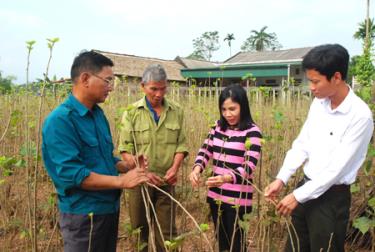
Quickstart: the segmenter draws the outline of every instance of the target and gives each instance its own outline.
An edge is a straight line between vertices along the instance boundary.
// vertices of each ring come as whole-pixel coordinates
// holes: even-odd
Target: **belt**
[[[336,185],[332,185],[326,192],[330,191],[331,192],[344,192],[350,190],[350,185],[344,184],[334,184]],[[312,179],[308,178],[305,174],[301,182],[300,186],[301,186],[310,180]]]

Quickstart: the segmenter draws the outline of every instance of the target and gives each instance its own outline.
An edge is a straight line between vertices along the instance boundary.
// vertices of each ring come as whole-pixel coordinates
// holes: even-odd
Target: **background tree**
[[[370,47],[368,46],[364,48],[364,53],[358,57],[356,64],[355,63],[354,74],[356,79],[361,86],[362,87],[367,87],[369,88],[373,83],[375,79],[375,68],[373,64],[372,65],[372,61],[371,56],[372,58]],[[371,41],[370,39],[370,43],[371,45]]]
[[[366,20],[362,21],[364,22],[359,23],[359,25],[358,29],[353,36],[355,39],[362,40],[364,43],[365,45],[366,37]],[[374,40],[375,38],[375,28],[374,19],[368,19],[369,21],[369,31],[368,38],[370,42]]]
[[[228,44],[230,51],[230,58],[231,56],[231,41],[234,40],[235,40],[234,34],[232,33],[228,33],[226,37],[225,36],[224,41],[227,41],[228,43]]]
[[[11,91],[13,84],[14,86],[13,82],[15,79],[15,77],[13,76],[2,77],[2,74],[0,70],[0,94],[4,94],[10,91]]]
[[[204,41],[202,39],[198,38],[193,40],[193,45],[194,51],[188,56],[186,57],[189,59],[202,60],[206,60],[203,50],[204,50]]]
[[[250,37],[246,39],[241,48],[242,51],[263,51],[271,49],[272,50],[280,49],[283,46],[278,42],[277,37],[278,36],[274,33],[267,33],[265,30],[269,27],[265,26],[259,31],[253,30],[252,29]]]
[[[350,84],[352,84],[353,75],[354,77],[355,75],[356,65],[357,65],[359,57],[361,57],[358,55],[354,55],[356,56],[352,56],[350,60],[348,68],[348,72],[346,82]]]
[[[359,23],[358,29],[353,36],[356,39],[363,41],[363,54],[358,57],[355,63],[353,74],[354,74],[355,78],[361,86],[363,92],[371,93],[365,90],[370,90],[371,85],[373,85],[375,78],[375,68],[372,62],[373,57],[372,50],[373,42],[375,38],[375,30],[374,19],[370,19],[369,15],[370,1],[368,0],[366,2],[366,18],[363,22]]]
[[[199,37],[193,40],[193,45],[194,49],[193,53],[188,56],[188,58],[195,59],[202,59],[210,61],[212,57],[212,53],[216,51],[220,48],[219,43],[219,36],[218,31],[214,31],[212,32],[205,32]]]

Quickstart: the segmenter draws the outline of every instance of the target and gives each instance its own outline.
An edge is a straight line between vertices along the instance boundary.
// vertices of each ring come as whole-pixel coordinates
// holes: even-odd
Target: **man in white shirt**
[[[308,252],[325,251],[330,247],[330,251],[343,251],[351,201],[350,186],[355,180],[358,171],[365,159],[368,145],[372,136],[374,127],[372,113],[366,103],[361,100],[350,88],[345,81],[347,74],[349,55],[346,49],[337,44],[316,46],[304,57],[302,65],[310,84],[310,89],[315,97],[312,103],[306,120],[299,135],[293,143],[292,148],[288,151],[283,164],[276,178],[265,190],[265,197],[270,200],[274,200],[292,175],[303,164],[304,178],[293,192],[284,197],[277,205],[277,211],[284,216],[292,215],[292,222],[296,230],[298,237],[289,237],[285,251],[293,251],[293,247],[298,251]]]

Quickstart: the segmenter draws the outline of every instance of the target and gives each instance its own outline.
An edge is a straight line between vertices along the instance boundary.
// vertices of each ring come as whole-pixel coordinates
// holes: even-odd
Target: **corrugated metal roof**
[[[303,57],[314,47],[306,47],[304,48],[298,48],[283,50],[274,51],[252,52],[240,52],[235,55],[224,62],[223,65],[232,64],[242,64],[265,63],[289,62],[298,61],[302,61]]]
[[[192,69],[197,68],[214,67],[217,65],[216,63],[202,60],[199,60],[189,59],[177,56],[174,60],[181,64],[186,68]]]
[[[285,69],[239,69],[222,71],[218,70],[213,70],[208,72],[206,71],[186,71],[182,70],[182,75],[186,77],[187,78],[219,78],[241,78],[247,75],[248,74],[252,74],[252,77],[257,77],[255,78],[264,77],[272,77],[287,76],[289,70]]]
[[[121,75],[141,78],[146,67],[151,64],[158,63],[162,65],[165,69],[167,74],[168,80],[181,81],[185,80],[181,74],[180,70],[183,68],[183,65],[173,60],[166,60],[154,58],[150,58],[137,56],[133,55],[123,54],[108,52],[97,50],[93,50],[104,55],[109,58],[114,62],[114,66],[113,70],[115,75]]]

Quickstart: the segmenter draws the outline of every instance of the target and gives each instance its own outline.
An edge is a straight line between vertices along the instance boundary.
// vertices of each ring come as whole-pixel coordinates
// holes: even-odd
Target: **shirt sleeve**
[[[113,162],[115,166],[119,161],[121,161],[121,159],[115,156],[113,156]]]
[[[181,128],[179,133],[177,143],[177,147],[175,152],[178,153],[184,153],[185,158],[188,154],[188,150],[186,142],[186,137],[184,120],[184,116],[183,111],[180,111],[181,114],[180,119],[181,117],[180,122]]]
[[[132,113],[129,111],[125,111],[123,114],[121,122],[120,135],[120,141],[118,149],[119,152],[126,152],[131,154],[135,154],[134,140],[131,127],[132,127],[131,117]]]
[[[234,174],[233,183],[242,183],[243,179],[248,179],[252,177],[253,172],[255,169],[258,161],[260,157],[261,149],[261,142],[262,136],[260,131],[258,127],[254,126],[247,134],[247,136],[245,144],[245,153],[244,157],[245,161],[244,161],[243,165],[237,168],[237,173]]]
[[[113,146],[112,139],[112,135],[110,130],[110,126],[108,121],[103,112],[102,113],[102,114],[104,118],[106,125],[108,129],[108,132],[110,139],[112,151],[112,153],[114,148]],[[115,156],[112,157],[113,163],[115,166],[120,160],[121,162],[121,159]]]
[[[203,169],[201,169],[202,171],[204,170],[213,154],[213,138],[215,134],[215,127],[211,128],[211,129],[207,137],[204,141],[203,144],[199,150],[196,158],[194,164],[194,166],[198,165],[199,166]]]
[[[343,138],[340,144],[333,154],[332,157],[322,173],[318,180],[310,180],[302,186],[296,189],[293,193],[297,201],[301,203],[317,198],[329,189],[332,185],[337,184],[342,177],[352,171],[355,162],[358,162],[358,158],[354,158],[360,153],[362,153],[360,163],[362,163],[366,156],[367,148],[374,130],[373,121],[368,118],[362,118],[355,123],[348,131]]]
[[[69,189],[80,186],[83,180],[90,175],[90,171],[84,164],[80,154],[81,144],[79,141],[79,137],[74,125],[70,120],[68,116],[55,116],[48,121],[43,130],[43,148],[47,153],[49,159],[54,167],[53,173],[57,176],[53,176],[55,184],[64,192]]]
[[[309,114],[298,136],[294,141],[291,149],[287,153],[282,166],[276,178],[281,179],[285,185],[289,179],[303,163],[307,160],[308,156],[308,148],[309,136],[308,132],[309,124]]]

